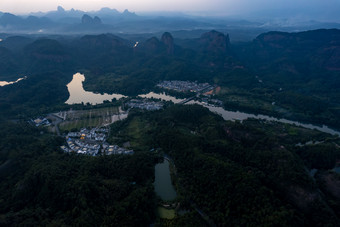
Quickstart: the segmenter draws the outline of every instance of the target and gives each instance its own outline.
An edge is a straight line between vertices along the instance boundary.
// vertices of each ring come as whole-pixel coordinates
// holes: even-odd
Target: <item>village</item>
[[[150,111],[159,110],[163,108],[164,103],[162,102],[149,101],[148,99],[133,99],[131,100],[125,104],[127,107],[131,108],[135,108],[142,109]]]
[[[47,118],[41,117],[34,120],[32,118],[31,123],[36,126],[49,126],[54,127],[57,134],[65,137],[65,145],[60,147],[65,153],[72,153],[83,154],[92,156],[124,154],[131,155],[135,151],[128,149],[128,146],[120,147],[117,145],[112,145],[106,142],[109,135],[109,125],[118,120],[121,120],[127,117],[129,110],[135,108],[150,111],[156,111],[164,108],[164,102],[147,99],[132,99],[124,104],[126,110],[124,113],[120,107],[106,107],[101,109],[87,110],[73,110],[49,114]],[[174,90],[181,92],[193,92],[198,94],[185,100],[179,104],[183,104],[200,95],[206,96],[202,99],[202,103],[213,104],[218,106],[222,105],[222,101],[215,99],[211,99],[210,95],[215,87],[207,83],[201,83],[186,81],[163,81],[156,86],[167,89]],[[60,131],[58,128],[62,127]]]
[[[180,81],[175,80],[171,81],[164,81],[156,85],[158,87],[166,89],[173,90],[180,92],[196,92],[196,93],[211,87],[213,86],[208,83],[200,83],[188,81]]]
[[[96,127],[91,129],[84,128],[77,132],[70,132],[65,136],[67,145],[61,146],[61,149],[65,152],[69,153],[72,152],[80,154],[84,154],[93,156],[102,155],[128,154],[130,155],[134,153],[134,151],[119,147],[118,145],[111,145],[106,142],[109,133],[109,129],[105,127],[96,128]]]

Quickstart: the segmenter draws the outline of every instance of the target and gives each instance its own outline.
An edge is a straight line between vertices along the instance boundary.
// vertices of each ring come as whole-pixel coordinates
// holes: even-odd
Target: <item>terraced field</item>
[[[72,110],[64,112],[58,113],[58,115],[64,117],[64,121],[60,123],[59,127],[61,131],[63,131],[83,128],[86,127],[98,127],[107,125],[112,123],[116,121],[127,117],[127,113],[123,112],[119,107],[108,107],[104,108],[87,110],[82,110],[76,111]]]

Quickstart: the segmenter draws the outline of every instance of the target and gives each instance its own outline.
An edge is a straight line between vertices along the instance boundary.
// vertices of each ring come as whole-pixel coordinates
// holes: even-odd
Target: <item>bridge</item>
[[[197,94],[182,101],[178,103],[178,104],[182,105],[189,102],[190,101],[194,99],[196,98],[194,97],[199,97],[201,94],[211,90],[215,89],[215,86],[209,85],[203,88],[199,91],[198,90]]]

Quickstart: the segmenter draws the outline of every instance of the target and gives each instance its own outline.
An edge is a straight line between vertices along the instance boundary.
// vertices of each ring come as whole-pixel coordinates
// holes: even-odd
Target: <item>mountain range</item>
[[[108,33],[121,34],[160,34],[168,30],[178,37],[185,37],[194,38],[192,31],[197,31],[196,34],[209,31],[213,29],[228,33],[234,37],[234,41],[250,41],[260,34],[266,32],[273,30],[278,30],[287,32],[323,28],[340,28],[340,24],[336,23],[326,23],[315,21],[297,21],[284,19],[280,20],[259,21],[248,21],[243,19],[222,17],[213,17],[193,16],[182,14],[168,14],[138,15],[128,10],[120,12],[115,9],[103,8],[97,11],[90,11],[88,12],[74,9],[66,10],[60,6],[56,10],[47,12],[38,12],[20,16],[5,12],[0,12],[0,33],[21,34],[27,33],[34,34],[91,34]],[[89,22],[89,17],[96,21]]]

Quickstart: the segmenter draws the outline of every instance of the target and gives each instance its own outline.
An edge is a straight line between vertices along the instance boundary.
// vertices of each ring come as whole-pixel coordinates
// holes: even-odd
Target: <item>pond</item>
[[[85,103],[83,104],[89,103],[93,105],[100,104],[104,102],[106,100],[110,101],[114,98],[118,100],[126,96],[119,94],[105,94],[107,93],[102,94],[85,91],[83,87],[83,82],[85,81],[85,77],[83,74],[77,73],[73,75],[73,79],[72,80],[67,86],[69,93],[69,99],[64,103],[69,104],[78,104]]]
[[[218,107],[210,105],[197,101],[190,101],[186,104],[198,104],[208,108],[211,112],[217,113],[223,117],[223,119],[232,121],[239,120],[241,121],[249,118],[262,119],[270,121],[275,121],[283,123],[292,124],[303,127],[311,129],[316,129],[322,132],[340,136],[340,132],[332,129],[324,125],[323,126],[319,126],[311,124],[301,123],[301,122],[284,119],[281,119],[264,115],[258,114],[260,115],[250,114],[238,111],[230,111],[226,110],[221,107]],[[178,103],[184,100],[173,97],[165,94],[166,93],[160,94],[156,94],[152,92],[151,92],[145,95],[140,95],[140,97],[154,98],[161,99],[167,101],[173,101],[174,103]]]
[[[0,81],[0,87],[12,84],[16,83],[27,78],[28,77],[22,77],[24,78],[20,78],[15,81],[7,82],[9,81]]]
[[[169,167],[169,161],[165,158],[163,163],[160,163],[155,166],[155,179],[154,186],[156,194],[161,197],[161,199],[165,201],[169,201],[174,200],[177,196],[176,192],[173,185],[172,185],[170,172]]]

